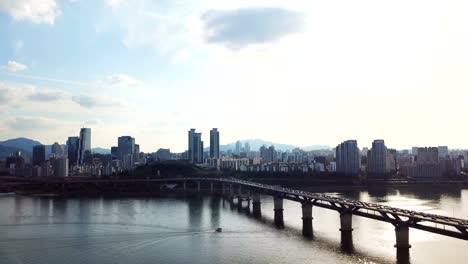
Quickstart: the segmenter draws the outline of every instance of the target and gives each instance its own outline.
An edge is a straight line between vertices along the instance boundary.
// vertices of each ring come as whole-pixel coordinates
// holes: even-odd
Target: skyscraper
[[[263,145],[259,150],[260,154],[260,156],[262,159],[262,161],[266,163],[273,162],[276,160],[276,153],[275,149],[273,145],[267,148]]]
[[[360,167],[360,155],[358,146],[356,140],[348,140],[336,146],[336,168],[337,172],[347,175],[358,175]]]
[[[57,177],[68,177],[69,171],[68,157],[58,157],[54,162],[54,176]]]
[[[204,163],[203,162],[203,147],[202,134],[200,133],[195,132],[195,129],[190,129],[188,133],[188,157],[190,162],[196,164]]]
[[[439,159],[446,159],[449,155],[449,151],[447,146],[438,146],[438,151]]]
[[[374,140],[372,144],[372,148],[368,152],[367,158],[368,158],[367,166],[367,170],[370,176],[381,177],[385,175],[386,171],[386,169],[387,149],[385,145],[384,140]]]
[[[235,147],[235,154],[240,154],[241,150],[241,142],[239,141],[237,141]]]
[[[83,164],[85,159],[85,155],[90,155],[91,153],[91,129],[89,128],[81,128],[80,133],[80,139],[78,153],[78,164],[81,165]]]
[[[115,146],[111,147],[111,155],[114,157],[118,158],[119,154],[119,148]]]
[[[135,144],[134,147],[134,154],[139,154],[140,152],[140,148],[139,144]]]
[[[245,142],[244,147],[245,152],[248,153],[249,153],[251,149],[250,148],[250,144],[247,142]]]
[[[121,162],[122,163],[122,167],[126,169],[130,169],[132,168],[134,164],[135,159],[134,153],[135,155],[135,138],[134,138],[130,136],[122,136],[118,138],[118,158]]]
[[[33,147],[33,155],[32,160],[33,158],[33,166],[37,165],[38,166],[39,166],[46,161],[46,155],[45,146],[43,145],[36,145],[34,146]]]
[[[122,136],[118,138],[118,152],[120,156],[125,155],[133,155],[135,152],[135,138],[134,138],[130,136]]]
[[[439,157],[439,149],[436,147],[426,147],[422,148],[418,148],[418,153],[416,162],[416,166],[410,176],[418,179],[425,178],[429,178],[436,179],[442,177],[442,168],[440,164]]]
[[[52,153],[54,157],[58,157],[63,155],[63,149],[61,145],[56,142],[52,145],[51,149],[51,153]]]
[[[418,148],[417,163],[417,164],[422,165],[435,165],[439,164],[439,149],[436,147],[425,147],[423,148]]]
[[[133,162],[136,163],[140,163],[141,161],[140,148],[139,144],[135,144],[133,158]]]
[[[213,158],[219,158],[220,155],[219,150],[219,131],[216,129],[218,128],[212,128],[214,129],[210,130],[210,157]]]
[[[78,163],[78,154],[80,142],[80,138],[78,137],[69,137],[67,141],[67,148],[69,164],[71,166],[77,165]]]

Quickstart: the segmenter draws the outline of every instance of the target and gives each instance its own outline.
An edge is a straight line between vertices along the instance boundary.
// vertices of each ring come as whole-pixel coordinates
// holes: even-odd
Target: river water
[[[342,248],[340,242],[339,217],[337,212],[313,207],[314,235],[313,239],[301,237],[302,224],[300,203],[284,201],[284,228],[277,228],[273,222],[273,202],[271,197],[262,197],[262,219],[255,218],[245,210],[241,210],[218,198],[208,196],[177,198],[75,198],[71,199],[37,198],[14,195],[0,195],[0,263],[14,264],[19,263],[69,264],[78,263],[216,263],[396,263],[394,230],[393,225],[360,217],[353,217],[353,248]],[[468,219],[468,189],[412,188],[362,190],[327,193],[333,195],[426,212]],[[410,263],[468,263],[468,242],[417,230],[410,229]],[[222,233],[213,232],[218,227],[224,228]]]

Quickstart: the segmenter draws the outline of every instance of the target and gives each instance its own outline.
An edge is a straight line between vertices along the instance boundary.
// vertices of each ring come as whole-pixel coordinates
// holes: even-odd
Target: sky
[[[221,144],[252,138],[303,146],[322,144],[333,146],[346,139],[357,139],[359,147],[369,147],[373,139],[384,139],[388,147],[403,149],[418,146],[447,145],[452,148],[468,148],[468,0],[415,0],[411,1],[347,0],[324,1],[310,0],[153,0],[0,0],[0,140],[19,137],[27,137],[49,144],[56,142],[64,143],[69,136],[77,136],[81,127],[91,127],[93,147],[109,147],[117,144],[117,136],[132,135],[145,153],[168,147],[173,151],[184,151],[187,146],[187,131],[192,127],[203,133],[204,144],[209,146],[209,129],[219,127]]]

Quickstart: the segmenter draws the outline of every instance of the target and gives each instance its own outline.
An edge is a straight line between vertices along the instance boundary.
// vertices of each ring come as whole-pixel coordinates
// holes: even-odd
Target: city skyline
[[[468,67],[468,38],[462,33],[467,22],[468,3],[457,1],[431,2],[424,1],[383,3],[374,1],[323,3],[307,1],[182,1],[182,5],[171,2],[136,1],[48,1],[43,6],[32,0],[17,0],[0,5],[0,32],[3,38],[0,44],[0,123],[0,140],[24,136],[49,144],[59,140],[63,141],[81,125],[93,129],[93,145],[110,148],[118,136],[129,135],[139,139],[143,152],[164,146],[179,151],[185,150],[185,129],[195,126],[206,135],[213,126],[223,131],[223,143],[253,137],[296,145],[325,144],[332,146],[345,139],[354,139],[369,147],[375,138],[384,138],[389,146],[400,149],[416,145],[420,146],[445,145],[468,148],[468,124],[462,121],[467,116],[468,80],[464,77]],[[247,21],[253,21],[255,26],[246,26]]]
[[[295,148],[307,151],[310,150],[333,150],[337,147],[323,144],[301,146],[293,145],[285,143],[273,142],[257,138],[244,139],[222,144],[219,141],[219,132],[218,128],[214,128],[209,131],[208,139],[207,142],[211,142],[213,139],[216,144],[213,151],[211,144],[205,146],[204,141],[203,132],[195,133],[196,129],[192,127],[189,131],[189,136],[188,147],[186,141],[186,148],[181,151],[175,151],[172,153],[177,153],[190,152],[191,141],[194,135],[199,143],[207,157],[219,157],[220,147],[222,146],[227,147],[231,146],[230,150],[235,154],[240,154],[240,150],[259,151],[261,147],[278,146],[291,150]],[[78,153],[76,158],[78,161],[81,152],[79,149],[82,143],[80,139],[82,136],[83,131],[87,131],[85,136],[87,143],[86,150],[92,150],[97,149],[101,152],[107,150],[112,153],[113,149],[118,147],[114,144],[108,148],[103,148],[100,146],[91,145],[90,141],[91,129],[89,128],[80,128],[80,136],[69,136],[65,142],[56,141],[52,144],[45,144],[40,141],[38,145],[43,145],[51,147],[51,152],[54,153],[54,147],[56,146],[60,147],[65,146],[73,151]],[[465,150],[462,148],[444,145],[414,145],[401,148],[390,147],[388,150],[408,151],[411,153],[417,153],[417,148],[434,147],[439,148],[439,152],[447,154],[449,150]],[[362,145],[358,140],[352,139],[348,139],[344,142],[352,141],[356,143],[359,150],[367,152],[367,151],[372,149],[376,143],[383,144],[384,150],[381,149],[380,158],[382,155],[382,151],[387,151],[387,147],[385,144],[383,139],[375,139],[372,141],[370,146]],[[131,139],[133,142],[133,149],[137,149],[147,153],[151,153],[158,149],[171,149],[167,146],[159,146],[149,151],[145,151],[141,150],[140,145],[135,143],[135,138],[127,135],[125,136],[118,136],[117,139],[119,143],[116,145],[119,145],[122,139]],[[251,149],[249,141],[253,141],[259,144],[258,149],[255,148]],[[219,154],[212,156],[212,151]],[[34,139],[25,138],[23,139],[35,141]],[[22,139],[18,138],[8,139],[9,140]],[[214,132],[215,138],[211,137]],[[136,152],[132,150],[131,153]]]

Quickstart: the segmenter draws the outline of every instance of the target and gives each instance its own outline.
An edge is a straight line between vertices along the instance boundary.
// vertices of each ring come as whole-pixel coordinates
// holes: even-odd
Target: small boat
[[[219,228],[219,226],[216,230],[216,232],[222,232],[222,228]]]

